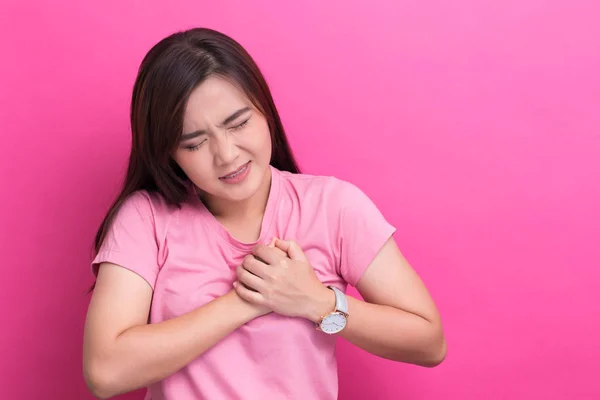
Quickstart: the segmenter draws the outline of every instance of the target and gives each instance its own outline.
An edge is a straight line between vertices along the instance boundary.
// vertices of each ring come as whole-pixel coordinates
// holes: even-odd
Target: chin
[[[236,190],[234,191],[230,190],[225,192],[221,192],[217,197],[219,197],[225,200],[232,202],[240,202],[248,199],[252,197],[255,192],[256,191],[243,190],[245,191]]]
[[[246,182],[242,183],[244,184],[229,187],[229,185],[225,184],[221,191],[221,197],[230,201],[243,201],[248,199],[255,195],[259,190],[261,186],[262,182],[259,176],[249,176]]]

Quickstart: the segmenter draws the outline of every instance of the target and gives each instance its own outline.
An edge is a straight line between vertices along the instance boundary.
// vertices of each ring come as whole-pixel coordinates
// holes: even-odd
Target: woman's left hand
[[[312,267],[301,248],[293,241],[285,241],[276,239],[273,245],[266,246],[260,245],[254,248],[252,254],[246,256],[241,266],[237,267],[237,274],[239,281],[244,285],[236,284],[236,290],[240,297],[252,303],[267,307],[279,314],[294,317],[303,317],[318,323],[323,315],[333,311],[335,304],[335,294],[319,281]]]

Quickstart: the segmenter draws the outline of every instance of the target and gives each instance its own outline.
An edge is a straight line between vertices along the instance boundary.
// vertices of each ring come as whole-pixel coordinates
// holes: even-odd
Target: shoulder
[[[114,221],[115,225],[114,229],[125,229],[131,232],[135,230],[154,230],[156,235],[160,237],[164,235],[171,219],[178,209],[175,205],[170,205],[163,196],[156,192],[152,192],[145,190],[139,190],[126,197],[118,207]]]
[[[294,187],[301,188],[320,189],[325,190],[329,193],[330,192],[334,193],[352,186],[355,186],[351,183],[330,175],[323,175],[303,173],[292,173],[285,171],[278,171],[279,174],[283,183]]]
[[[119,207],[119,214],[125,215],[130,214],[138,214],[142,216],[154,217],[169,213],[170,208],[164,198],[159,194],[155,192],[150,192],[146,190],[137,190],[123,200],[122,204]]]
[[[286,190],[294,192],[302,202],[315,202],[331,211],[340,212],[347,208],[351,208],[370,200],[363,190],[355,184],[351,182],[334,176],[326,175],[300,174],[294,174],[287,172],[280,172],[282,179],[282,183]]]

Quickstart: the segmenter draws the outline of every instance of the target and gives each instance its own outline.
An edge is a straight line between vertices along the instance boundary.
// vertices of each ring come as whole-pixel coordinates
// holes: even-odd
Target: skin
[[[98,398],[107,398],[147,386],[176,372],[246,322],[270,312],[311,320],[316,323],[335,308],[335,294],[319,281],[302,250],[295,242],[276,239],[268,246],[257,246],[237,269],[238,281],[227,294],[186,314],[163,322],[147,324],[153,291],[145,280],[131,271],[109,263],[101,264],[87,316],[84,335],[84,377],[91,392]],[[266,119],[234,84],[222,78],[211,77],[194,90],[187,104],[181,142],[172,157],[196,185],[200,196],[217,219],[239,240],[248,242],[257,240],[270,188],[271,139]],[[374,259],[356,287],[364,301],[348,296],[350,318],[346,327],[339,335],[366,351],[384,358],[430,367],[441,363],[447,351],[439,314],[426,288],[399,250],[391,237]],[[249,162],[250,173],[244,183],[233,185],[219,179]],[[219,317],[225,314],[231,317],[225,320]]]

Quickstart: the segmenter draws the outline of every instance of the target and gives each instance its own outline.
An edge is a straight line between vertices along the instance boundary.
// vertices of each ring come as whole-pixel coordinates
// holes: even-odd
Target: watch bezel
[[[340,332],[346,328],[348,321],[348,314],[345,313],[341,311],[335,311],[328,314],[323,317],[318,325],[319,330],[327,334],[336,334]],[[344,317],[344,326],[332,332],[330,332],[323,330],[323,325],[325,321],[335,315],[340,315]]]

